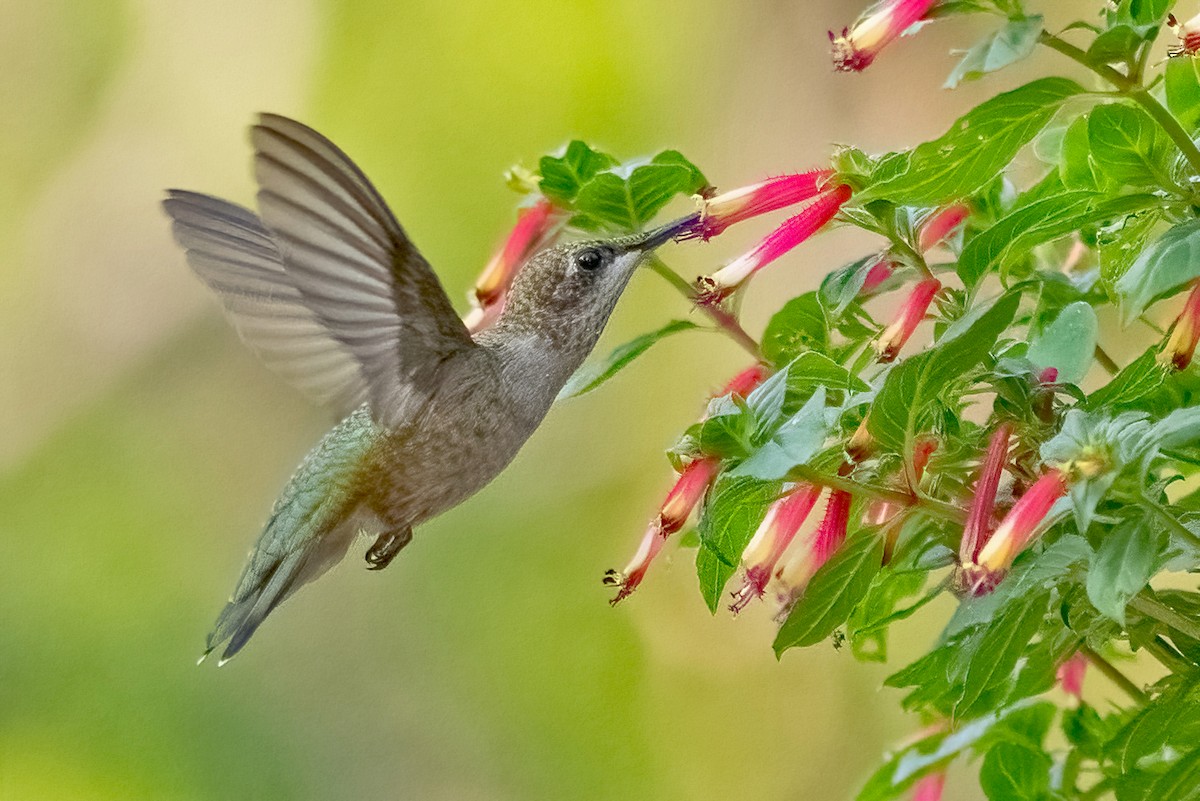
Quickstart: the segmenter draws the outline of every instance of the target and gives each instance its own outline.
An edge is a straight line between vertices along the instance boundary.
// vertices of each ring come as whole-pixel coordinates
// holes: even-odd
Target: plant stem
[[[1177,146],[1191,166],[1196,175],[1200,175],[1200,150],[1173,115],[1139,82],[1108,65],[1094,64],[1089,60],[1085,51],[1048,32],[1043,32],[1039,37],[1040,43],[1055,50],[1085,67],[1114,86],[1124,95],[1142,107],[1159,125]]]
[[[1165,522],[1172,533],[1195,548],[1200,549],[1200,537],[1185,526],[1167,509],[1153,499],[1142,494],[1142,505],[1154,512]]]
[[[693,287],[660,259],[653,256],[647,263],[650,268],[674,287],[687,299],[709,316],[722,332],[728,336],[757,360],[762,360],[761,346],[744,329],[733,315],[716,306],[695,304],[696,295]]]
[[[1148,695],[1112,664],[1102,657],[1088,646],[1084,645],[1079,649],[1086,659],[1104,675],[1125,692],[1136,702],[1143,704],[1148,701]]]
[[[915,506],[931,515],[962,524],[967,516],[965,511],[955,506],[930,498],[913,495],[902,491],[866,484],[842,477],[824,474],[805,464],[792,468],[787,479],[825,487],[850,493],[907,507]]]
[[[1129,606],[1144,615],[1189,638],[1200,641],[1200,624],[1184,616],[1152,597],[1142,592],[1130,599]]]
[[[1102,368],[1111,375],[1115,375],[1120,371],[1120,367],[1104,349],[1097,343],[1094,352],[1095,358]]]

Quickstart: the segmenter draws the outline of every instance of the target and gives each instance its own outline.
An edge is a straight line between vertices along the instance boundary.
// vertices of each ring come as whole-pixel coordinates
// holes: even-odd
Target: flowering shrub
[[[864,70],[899,36],[951,15],[990,14],[996,30],[966,52],[948,80],[951,88],[1048,48],[1075,77],[1044,77],[983,101],[933,141],[881,156],[841,147],[821,167],[718,194],[697,168],[673,150],[626,164],[579,141],[511,178],[530,206],[478,287],[480,327],[529,252],[565,227],[617,233],[641,228],[676,195],[695,195],[699,210],[688,235],[713,240],[729,227],[801,203],[757,246],[692,282],[654,263],[693,305],[693,314],[628,343],[572,379],[564,394],[590,391],[664,337],[710,326],[730,336],[750,354],[748,369],[731,380],[667,455],[679,476],[629,565],[604,577],[621,602],[646,579],[655,556],[695,511],[696,567],[701,595],[711,611],[749,612],[760,598],[779,622],[774,652],[831,643],[866,661],[886,661],[889,628],[949,594],[956,609],[928,653],[886,679],[920,721],[918,736],[889,755],[858,797],[940,799],[946,773],[976,761],[982,789],[990,799],[1200,799],[1200,595],[1187,575],[1200,569],[1200,406],[1191,402],[1200,384],[1191,365],[1200,333],[1200,128],[1200,21],[1177,23],[1169,0],[1107,2],[1098,16],[1052,33],[1020,0],[884,0],[831,38],[836,70]],[[741,327],[732,300],[762,268],[787,269],[785,254],[825,227],[851,225],[878,236],[878,244],[783,305],[757,340]],[[1122,693],[1124,705],[1092,706],[1084,686],[1087,667]],[[1159,680],[1140,687],[1119,666],[1134,659],[1157,666]],[[1150,53],[1167,27],[1178,41],[1159,62]],[[1107,353],[1105,338],[1141,353],[1122,364]],[[1106,306],[1122,328],[1100,328],[1097,311]]]

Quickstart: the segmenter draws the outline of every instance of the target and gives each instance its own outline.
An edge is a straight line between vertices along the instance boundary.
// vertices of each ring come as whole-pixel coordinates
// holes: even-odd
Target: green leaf
[[[1167,104],[1170,111],[1187,131],[1194,134],[1200,129],[1200,66],[1195,58],[1169,58],[1165,72],[1165,91]]]
[[[819,301],[829,316],[836,319],[856,300],[870,271],[880,260],[879,255],[870,255],[829,273],[823,279],[817,294]]]
[[[918,432],[918,422],[926,406],[945,391],[945,384],[971,370],[985,358],[1015,316],[1020,294],[1005,294],[990,306],[968,325],[961,327],[952,338],[950,329],[935,347],[903,361],[889,372],[873,404],[868,421],[869,432],[885,447],[898,451],[902,450],[907,435]]]
[[[1088,134],[1088,117],[1084,115],[1074,120],[1065,130],[1060,144],[1059,163],[1059,174],[1065,188],[1072,190],[1084,190],[1095,191],[1101,187],[1103,174],[1093,162]]]
[[[1048,595],[1043,590],[1011,602],[1001,609],[995,618],[979,630],[973,633],[961,644],[948,676],[950,683],[958,686],[958,696],[954,708],[955,716],[974,717],[998,699],[995,692],[1012,683],[1014,671],[1026,645],[1031,641],[1041,626]]]
[[[668,150],[658,154],[648,162],[632,162],[597,174],[581,186],[575,199],[575,207],[584,227],[614,227],[620,230],[640,230],[677,194],[693,195],[708,183],[703,174],[677,151]]]
[[[826,352],[829,347],[829,332],[826,317],[816,292],[808,292],[787,302],[768,322],[762,338],[762,348],[764,356],[769,362],[778,366],[791,361],[801,354],[811,350]]]
[[[980,786],[990,801],[1041,801],[1049,798],[1049,783],[1052,760],[1044,751],[1001,741],[987,751],[980,769]]]
[[[993,72],[1028,57],[1036,46],[1043,27],[1043,18],[1039,15],[1011,20],[999,30],[984,39],[968,50],[947,79],[944,88],[954,89],[960,82],[978,79],[987,73]]]
[[[1108,746],[1106,756],[1123,772],[1131,771],[1144,760],[1155,755],[1168,756],[1192,752],[1200,738],[1200,687],[1197,683],[1197,673],[1186,677],[1177,677],[1167,682],[1162,692],[1127,723]]]
[[[575,373],[559,393],[558,400],[579,396],[593,390],[611,378],[661,339],[676,333],[697,328],[696,324],[689,321],[676,320],[670,322],[658,330],[644,334],[616,348],[602,361],[583,366]]]
[[[1158,210],[1150,209],[1143,213],[1131,215],[1114,225],[1100,230],[1097,235],[1097,247],[1100,266],[1100,277],[1103,288],[1110,298],[1117,300],[1115,284],[1129,269],[1145,248],[1156,226],[1161,222],[1162,216]]]
[[[1141,253],[1126,273],[1115,282],[1114,288],[1120,297],[1123,324],[1128,325],[1152,303],[1161,296],[1174,292],[1190,281],[1200,276],[1200,219],[1193,219],[1171,228]]]
[[[1112,197],[1102,193],[1087,191],[1072,191],[1038,200],[1016,209],[987,229],[974,237],[965,246],[956,269],[965,284],[972,286],[991,270],[1005,270],[1014,261],[1026,258],[1032,248],[1072,233],[1087,225],[1096,224],[1161,204],[1156,196],[1139,194]]]
[[[739,564],[742,552],[760,523],[768,506],[779,496],[781,481],[761,481],[754,478],[721,476],[707,495],[698,527],[702,547],[710,551],[721,561],[732,569]]]
[[[1035,137],[1054,115],[1064,101],[1085,91],[1077,83],[1063,78],[1044,78],[989,99],[956,121],[942,137],[920,145],[912,151],[889,154],[881,159],[874,170],[872,183],[855,197],[859,203],[877,199],[887,199],[898,204],[939,205],[968,196],[992,179],[1011,162],[1018,151]]]
[[[1083,300],[1068,305],[1050,325],[1034,338],[1027,353],[1027,358],[1038,368],[1057,368],[1059,382],[1079,384],[1093,362],[1098,326],[1096,315],[1091,305]]]
[[[1135,406],[1141,400],[1157,391],[1166,378],[1167,369],[1157,362],[1156,349],[1151,348],[1121,370],[1104,386],[1087,396],[1083,404],[1085,408],[1094,410],[1105,408],[1120,409]]]
[[[860,378],[821,353],[810,351],[801,354],[789,365],[787,380],[789,399],[807,399],[819,386],[831,390],[839,390],[855,392],[867,392],[870,386]]]
[[[907,618],[941,594],[944,588],[940,586],[936,587],[919,600],[902,609],[897,609],[901,601],[918,593],[924,588],[928,574],[920,570],[897,571],[885,568],[875,576],[865,598],[852,612],[848,621],[848,635],[854,655],[861,660],[885,662],[887,658],[887,628],[893,623]]]
[[[735,567],[727,564],[711,550],[702,546],[697,549],[696,566],[701,594],[711,613],[716,614],[721,603],[721,597],[725,586],[736,571]]]
[[[828,638],[836,628],[845,622],[853,609],[866,594],[874,577],[881,568],[884,543],[876,531],[860,530],[845,543],[816,574],[781,626],[773,644],[777,657],[790,648],[813,645]]]
[[[539,171],[542,177],[538,187],[544,195],[565,205],[572,204],[581,187],[601,171],[614,166],[617,162],[613,157],[606,153],[594,150],[584,142],[577,140],[572,140],[557,157],[552,155],[543,156],[539,162]]]
[[[1143,109],[1119,103],[1112,103],[1096,106],[1088,116],[1088,138],[1093,160],[1106,177],[1127,185],[1153,188],[1170,181],[1169,176],[1164,177],[1161,165],[1166,161],[1168,151],[1172,146],[1161,127]]]
[[[1098,36],[1089,47],[1087,51],[1088,60],[1093,64],[1099,66],[1110,64],[1130,61],[1144,40],[1138,31],[1129,25],[1116,25]]]
[[[1158,565],[1158,536],[1139,521],[1130,520],[1106,533],[1104,540],[1091,561],[1086,587],[1088,597],[1097,610],[1123,627],[1126,623],[1126,607],[1130,599],[1144,588]]]
[[[1146,26],[1157,26],[1162,23],[1167,14],[1175,4],[1175,0],[1128,0],[1128,12],[1132,21],[1139,25]]]
[[[747,459],[728,474],[732,477],[742,476],[768,481],[785,478],[792,468],[807,463],[820,449],[827,435],[827,428],[825,420],[825,393],[823,388],[819,388],[801,410],[782,424],[767,441]]]

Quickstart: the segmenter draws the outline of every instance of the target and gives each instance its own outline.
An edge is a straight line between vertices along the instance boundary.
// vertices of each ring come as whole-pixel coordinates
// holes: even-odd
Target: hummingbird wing
[[[371,183],[344,153],[323,136],[296,121],[265,113],[251,131],[260,210],[263,222],[279,246],[287,276],[315,317],[351,352],[361,367],[373,418],[386,427],[401,421],[412,407],[421,405],[436,383],[432,375],[446,358],[475,346],[427,261],[416,249]]]
[[[218,198],[181,190],[170,190],[163,206],[173,221],[173,236],[185,251],[190,267],[221,300],[226,314],[241,337],[267,366],[321,405],[330,407],[342,418],[366,401],[367,385],[360,364],[348,347],[332,337],[327,327],[311,311],[285,271],[282,255],[272,236],[253,212]]]

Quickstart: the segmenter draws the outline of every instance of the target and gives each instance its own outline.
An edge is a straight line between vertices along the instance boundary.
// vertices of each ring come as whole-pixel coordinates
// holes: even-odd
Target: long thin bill
[[[698,211],[692,214],[641,234],[636,235],[625,240],[624,247],[628,250],[636,250],[647,251],[652,250],[674,239],[692,234],[700,224],[701,216]]]

